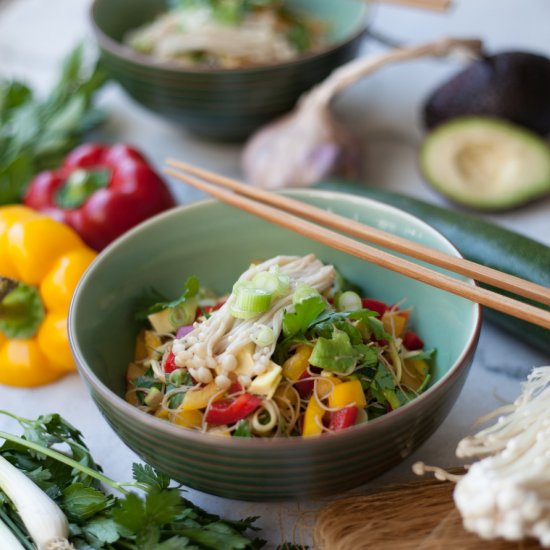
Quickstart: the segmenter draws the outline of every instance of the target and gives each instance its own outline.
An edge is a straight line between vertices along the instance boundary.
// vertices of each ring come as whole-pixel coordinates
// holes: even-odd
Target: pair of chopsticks
[[[402,258],[331,230],[327,226],[352,236],[490,285],[546,305],[550,305],[550,289],[462,258],[454,257],[409,240],[291,198],[246,185],[237,181],[180,161],[169,159],[165,173],[213,196],[226,203],[331,247],[372,263],[502,312],[537,325],[550,329],[550,312],[501,294],[473,285]]]
[[[402,5],[407,7],[423,9],[435,11],[447,11],[451,6],[453,0],[370,0],[379,3],[385,3]]]

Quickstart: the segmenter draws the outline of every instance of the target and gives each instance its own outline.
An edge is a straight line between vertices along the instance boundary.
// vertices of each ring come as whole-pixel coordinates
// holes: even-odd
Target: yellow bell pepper
[[[353,380],[341,383],[335,386],[329,396],[328,400],[330,408],[342,408],[347,406],[353,404],[359,408],[363,408],[367,405],[364,391],[359,380]]]
[[[70,350],[67,331],[67,318],[70,301],[78,280],[96,255],[70,227],[23,206],[0,207],[0,276],[18,281],[19,285],[12,292],[0,298],[0,383],[17,386],[35,386],[48,383],[75,369]]]
[[[296,352],[287,359],[283,364],[283,375],[288,379],[294,381],[299,379],[309,366],[309,360],[313,347],[306,345],[301,345],[297,347]]]
[[[407,324],[409,315],[409,311],[392,311],[388,310],[383,314],[382,319],[383,327],[385,331],[392,335],[396,337],[401,337],[404,332],[405,328]]]
[[[199,428],[202,426],[203,414],[198,410],[183,410],[181,407],[178,411],[171,416],[171,420],[176,424],[183,427],[188,428]]]
[[[326,411],[318,402],[314,394],[309,399],[305,412],[302,429],[302,436],[307,437],[316,436],[322,434],[322,419],[326,412]]]
[[[422,359],[405,359],[401,380],[401,384],[414,391],[416,391],[422,384],[428,374],[430,369],[428,363]]]
[[[198,410],[206,407],[211,399],[214,398],[213,401],[221,399],[224,392],[218,387],[214,381],[213,381],[203,387],[196,389],[192,389],[186,392],[181,406],[181,410],[186,411]],[[218,392],[219,396],[215,396]]]

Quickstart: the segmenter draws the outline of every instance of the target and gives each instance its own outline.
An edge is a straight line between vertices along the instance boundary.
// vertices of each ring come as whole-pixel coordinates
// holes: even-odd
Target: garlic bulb
[[[68,523],[67,519],[57,504],[23,473],[0,455],[0,488],[8,497],[15,507],[29,534],[39,550],[67,550],[73,548],[67,539],[68,535]]]
[[[360,176],[362,169],[362,149],[358,139],[335,118],[331,111],[331,103],[336,95],[365,76],[390,63],[428,56],[442,56],[461,50],[471,56],[480,54],[481,41],[444,38],[435,42],[414,46],[399,48],[369,57],[356,59],[338,68],[323,82],[303,97],[291,113],[262,128],[251,137],[244,149],[242,164],[247,180],[254,185],[267,188],[298,187],[312,184],[329,175],[340,175],[350,178]]]
[[[522,394],[512,405],[495,412],[499,414],[505,412],[508,416],[500,416],[495,424],[460,442],[457,449],[457,457],[479,457],[484,458],[471,466],[466,475],[459,480],[454,491],[454,500],[462,516],[465,528],[487,539],[502,537],[509,540],[520,540],[526,537],[537,537],[541,545],[550,548],[550,366],[535,368],[524,385]]]

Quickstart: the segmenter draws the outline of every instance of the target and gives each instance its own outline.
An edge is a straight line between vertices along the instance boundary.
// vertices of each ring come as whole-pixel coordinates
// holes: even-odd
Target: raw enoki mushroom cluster
[[[490,416],[498,416],[496,423],[473,436],[467,437],[460,442],[457,448],[457,456],[464,458],[482,458],[470,466],[466,474],[458,477],[454,493],[455,503],[462,516],[465,529],[487,539],[500,537],[513,541],[529,537],[537,538],[542,546],[550,548],[550,366],[543,366],[533,370],[523,387],[522,395],[511,405],[497,410]],[[415,466],[415,472],[436,471],[436,477],[451,479],[455,476],[447,476],[440,469],[427,467],[420,463]]]

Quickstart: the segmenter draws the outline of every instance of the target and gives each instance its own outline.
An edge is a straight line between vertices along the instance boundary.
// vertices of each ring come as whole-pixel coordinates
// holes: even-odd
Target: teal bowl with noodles
[[[167,0],[94,0],[91,10],[92,28],[100,48],[103,65],[112,78],[120,83],[127,93],[139,103],[172,121],[179,122],[187,129],[202,136],[218,140],[241,140],[261,125],[291,109],[301,94],[324,79],[337,67],[350,60],[356,55],[369,20],[369,6],[361,0],[285,0],[289,8],[321,22],[326,28],[326,45],[288,61],[247,67],[226,69],[182,66],[172,61],[160,61],[149,55],[138,52],[123,44],[124,37],[128,32],[153,19],[166,9]]]
[[[69,317],[69,336],[78,370],[100,411],[119,437],[145,461],[189,487],[220,496],[251,501],[280,501],[332,495],[362,484],[401,462],[434,432],[450,411],[465,381],[478,340],[480,325],[480,307],[472,302],[350,256],[218,202],[209,200],[169,210],[131,230],[101,253],[82,278],[74,294]],[[138,327],[133,316],[144,290],[154,288],[167,296],[178,296],[186,279],[192,275],[222,296],[253,260],[281,255],[304,255],[312,252],[325,263],[334,264],[346,279],[360,286],[366,295],[390,303],[404,302],[412,308],[411,326],[425,341],[425,347],[437,349],[429,389],[405,405],[371,421],[318,437],[244,438],[217,436],[181,427],[143,412],[125,400],[125,370],[132,359]],[[336,192],[316,190],[297,190],[285,192],[296,198],[456,256],[457,249],[431,226],[401,210],[364,198]]]

